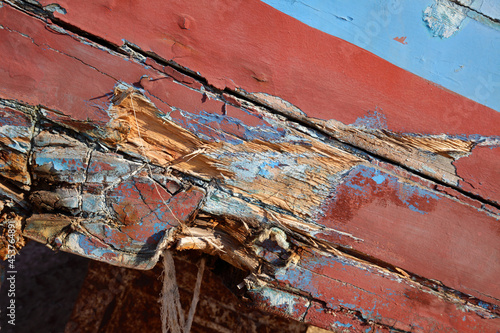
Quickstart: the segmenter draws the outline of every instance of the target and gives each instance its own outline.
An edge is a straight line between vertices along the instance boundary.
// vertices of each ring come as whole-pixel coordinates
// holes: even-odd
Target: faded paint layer
[[[220,257],[249,275],[239,286],[255,303],[269,311],[327,328],[366,331],[422,331],[493,332],[499,327],[499,291],[495,278],[500,275],[499,260],[498,185],[487,180],[495,177],[498,139],[497,112],[472,103],[479,120],[465,124],[470,113],[458,113],[459,122],[446,125],[429,116],[447,117],[436,111],[464,100],[340,40],[313,30],[257,1],[217,7],[215,3],[195,4],[171,2],[141,4],[131,3],[103,11],[98,2],[85,4],[64,2],[54,15],[96,35],[92,42],[48,14],[23,4],[35,14],[28,16],[9,4],[0,8],[2,50],[10,55],[0,66],[5,79],[0,87],[1,120],[0,125],[0,203],[2,233],[9,221],[16,221],[17,232],[50,246],[120,266],[147,269],[153,267],[163,249],[200,251]],[[283,43],[307,45],[298,52],[282,48]],[[186,69],[162,59],[174,59]],[[119,49],[123,38],[132,41]],[[401,81],[409,86],[395,89]],[[283,37],[289,31],[294,41]],[[236,47],[243,44],[254,52]]]

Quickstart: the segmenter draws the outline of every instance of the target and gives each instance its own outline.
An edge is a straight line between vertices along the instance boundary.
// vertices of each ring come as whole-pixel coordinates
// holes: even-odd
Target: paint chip
[[[408,38],[404,36],[402,37],[398,37],[392,38],[396,41],[404,45],[405,45],[409,44],[406,42],[406,38]]]
[[[467,16],[469,9],[463,6],[458,5],[447,0],[435,0],[433,4],[425,9],[423,16],[423,20],[432,32],[434,37],[447,38],[451,37],[454,34],[461,28],[463,22]],[[474,0],[465,1],[464,5],[469,6]]]

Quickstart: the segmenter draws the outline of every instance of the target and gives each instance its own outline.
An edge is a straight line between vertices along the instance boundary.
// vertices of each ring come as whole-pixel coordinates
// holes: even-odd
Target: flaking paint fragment
[[[435,37],[448,38],[460,30],[463,24],[463,22],[467,17],[468,9],[464,7],[447,0],[435,0],[434,3],[425,9],[423,15],[423,19]],[[469,5],[475,0],[467,0],[465,5]]]

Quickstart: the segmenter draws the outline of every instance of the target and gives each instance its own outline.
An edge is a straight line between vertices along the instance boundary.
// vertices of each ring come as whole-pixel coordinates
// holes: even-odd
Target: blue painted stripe
[[[500,112],[500,37],[499,24],[481,18],[477,12],[467,10],[465,18],[459,23],[459,30],[447,38],[436,37],[424,20],[424,11],[435,3],[430,0],[356,0],[339,0],[335,1],[321,0],[261,0],[284,13],[312,27],[361,47],[399,67]],[[500,3],[496,0],[476,0],[471,6],[496,17],[500,11]]]

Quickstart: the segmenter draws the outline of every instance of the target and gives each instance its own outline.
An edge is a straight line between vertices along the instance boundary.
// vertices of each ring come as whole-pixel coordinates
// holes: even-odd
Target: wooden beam
[[[2,227],[6,229],[9,218],[18,220],[17,233],[56,248],[122,267],[152,269],[165,248],[180,251],[194,249],[220,257],[249,275],[240,285],[258,307],[328,329],[424,331],[437,330],[494,332],[500,325],[500,289],[496,280],[500,273],[499,184],[488,181],[498,176],[498,112],[451,93],[331,36],[315,35],[311,29],[254,0],[241,5],[252,13],[268,13],[306,44],[307,35],[343,49],[326,60],[309,52],[324,52],[318,45],[297,55],[299,65],[276,56],[278,46],[262,39],[264,30],[272,31],[271,42],[283,38],[284,31],[271,29],[269,20],[256,23],[237,11],[234,23],[241,30],[258,29],[256,36],[238,35],[253,46],[258,36],[269,53],[269,63],[237,48],[242,43],[221,29],[223,10],[205,2],[217,23],[202,15],[207,9],[193,3],[155,2],[135,5],[133,12],[114,6],[110,17],[97,1],[84,6],[76,2],[61,3],[56,11],[20,1],[7,1],[0,8],[0,47],[6,56],[0,67],[4,80],[0,88],[0,195],[3,205]],[[450,103],[473,106],[480,119],[465,126],[469,115],[460,113],[460,125],[448,127],[429,117]],[[379,101],[387,114],[387,126],[367,126],[354,120]],[[403,77],[408,81],[401,98],[393,85],[380,93],[376,77],[383,70],[389,77]],[[373,68],[356,69],[349,59],[347,74],[334,64],[350,55],[363,63],[374,62]],[[305,75],[297,82],[287,77],[298,70]],[[333,81],[316,72],[322,67]]]

